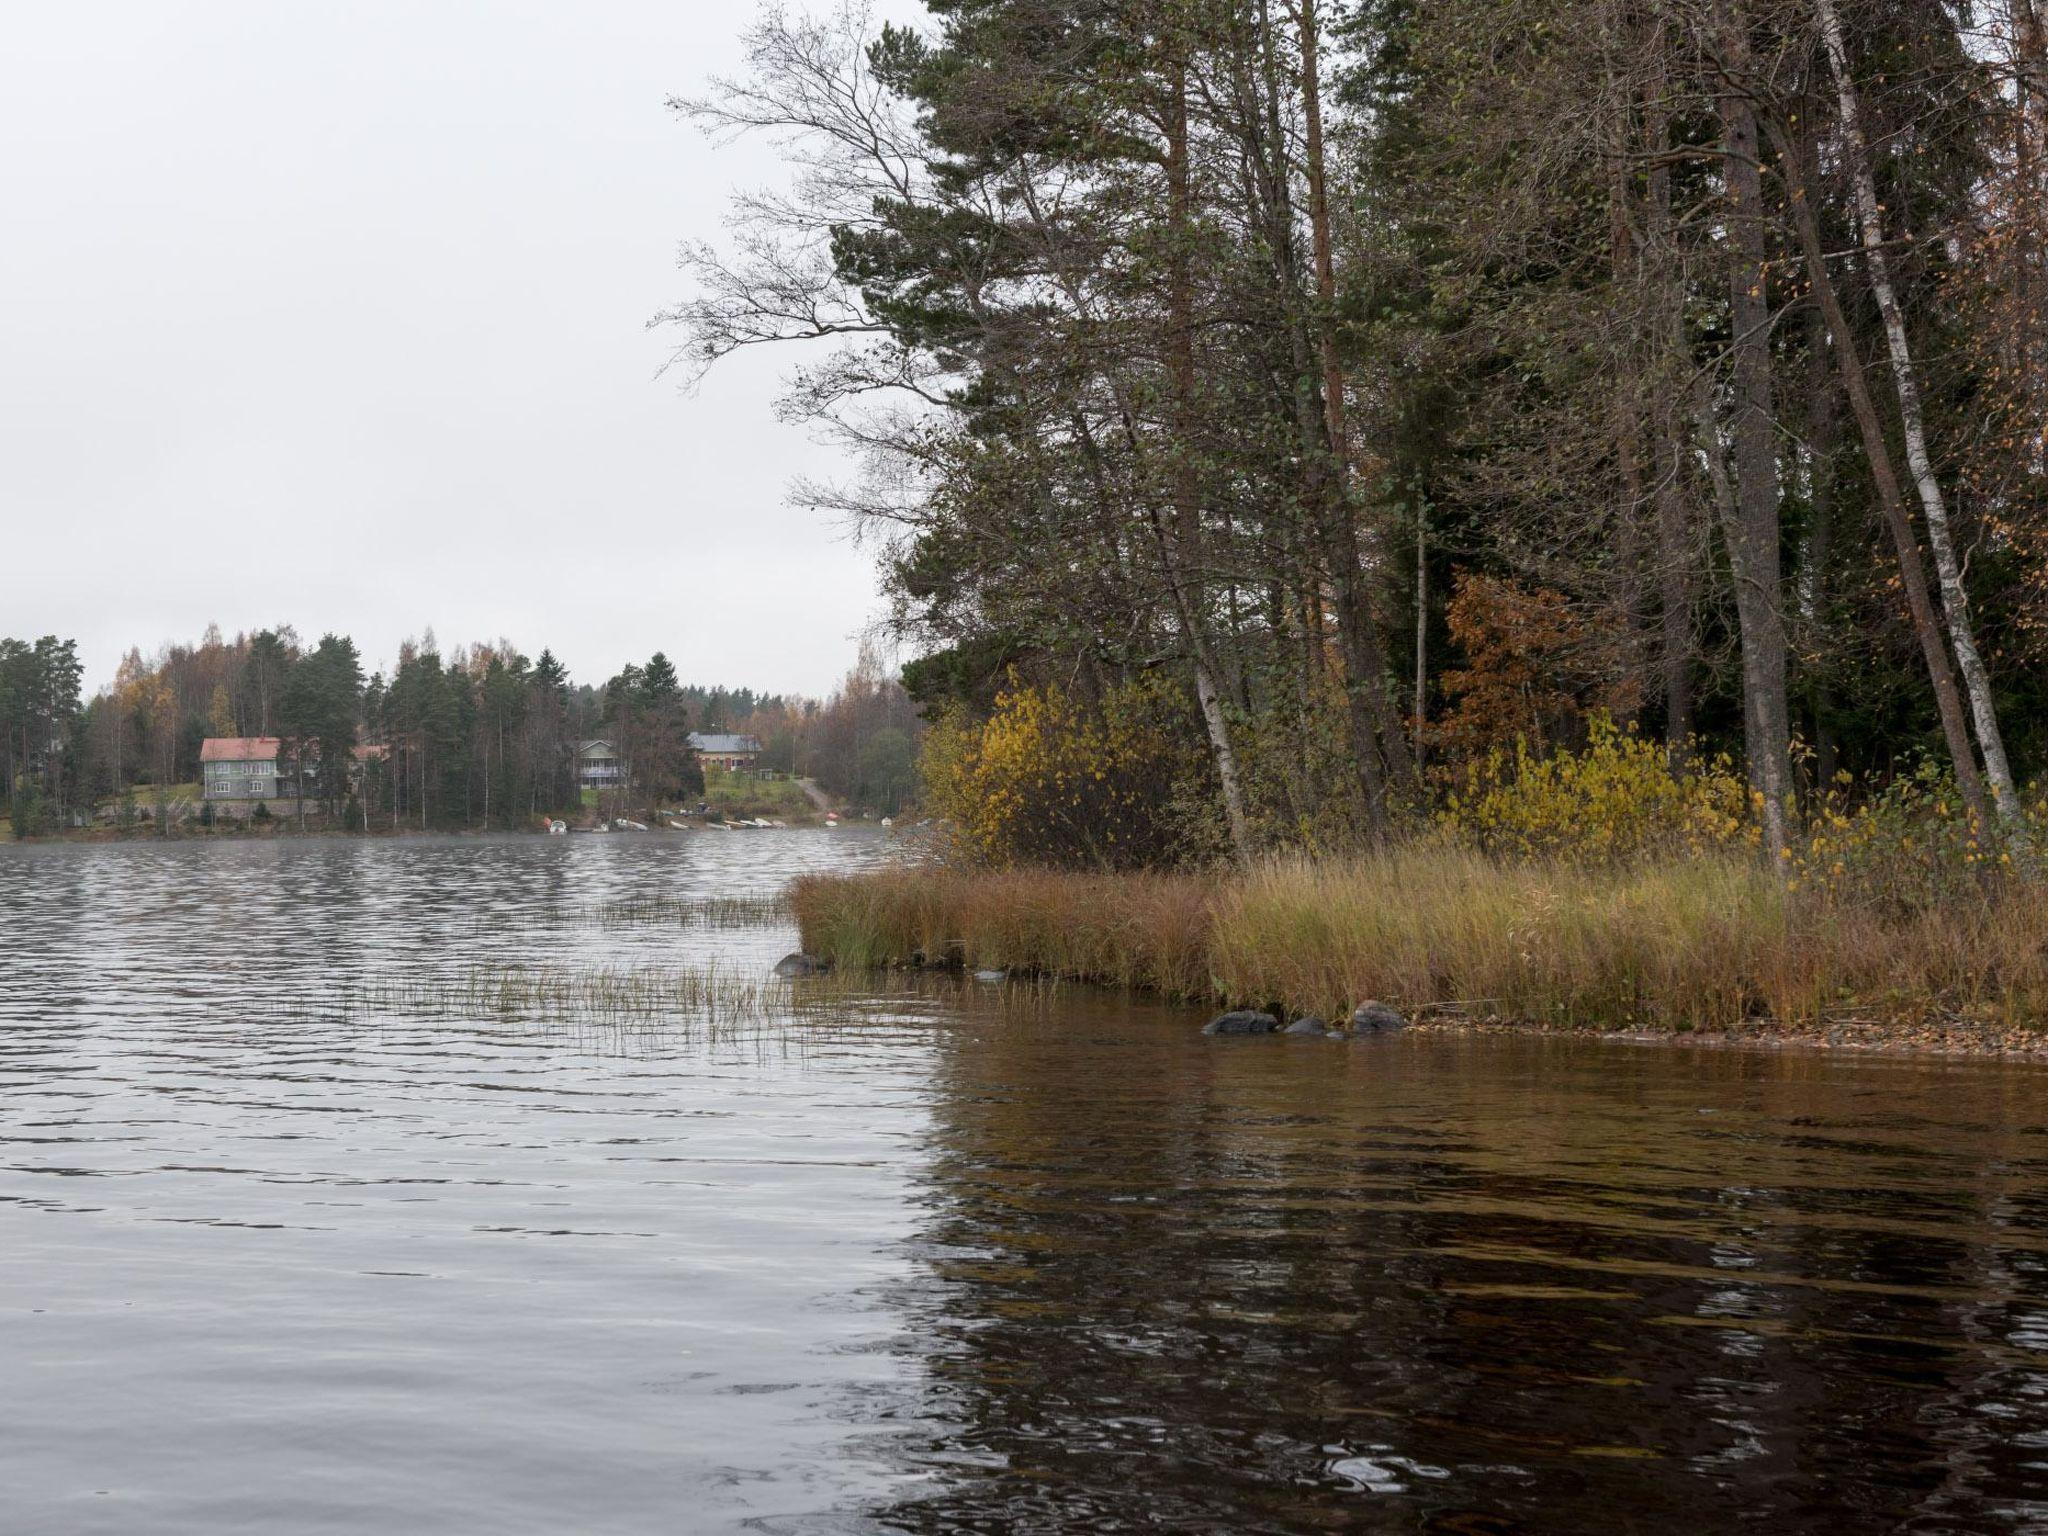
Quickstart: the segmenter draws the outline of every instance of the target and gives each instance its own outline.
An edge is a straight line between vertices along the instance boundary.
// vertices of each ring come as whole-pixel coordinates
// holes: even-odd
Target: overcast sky
[[[290,621],[309,640],[330,629],[352,633],[371,665],[388,664],[401,637],[433,627],[443,645],[506,635],[531,654],[548,645],[585,681],[663,648],[686,679],[821,694],[844,671],[877,607],[871,558],[833,525],[783,502],[792,475],[836,473],[832,455],[770,414],[779,364],[763,356],[731,360],[693,397],[656,375],[672,340],[644,323],[681,295],[677,242],[717,234],[729,190],[774,176],[767,148],[713,148],[663,105],[737,63],[737,35],[754,1],[383,0],[146,2],[9,6],[0,60],[0,634],[76,636],[94,688],[128,647]]]

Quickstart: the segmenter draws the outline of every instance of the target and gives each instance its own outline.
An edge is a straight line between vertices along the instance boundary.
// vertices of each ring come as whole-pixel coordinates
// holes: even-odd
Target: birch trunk
[[[1834,553],[1835,459],[1840,438],[1838,396],[1829,365],[1827,327],[1818,310],[1808,311],[1807,418],[1804,436],[1808,479],[1809,528],[1803,562],[1800,602],[1801,644],[1811,655],[1829,650],[1830,563]],[[1806,702],[1812,728],[1814,781],[1818,788],[1831,785],[1836,765],[1836,750],[1831,725],[1834,704],[1819,668],[1807,678]]]
[[[1944,499],[1928,453],[1919,385],[1883,239],[1882,221],[1858,94],[1851,78],[1839,15],[1833,0],[1816,0],[1816,9],[1836,90],[1867,272],[1882,318],[1899,402],[1907,462],[1921,502],[1951,642],[1968,697],[1992,797],[2001,820],[2015,825],[2020,817],[2020,805],[2006,755],[1987,672],[1976,644],[1965,586]]]
[[[1986,806],[1962,702],[1931,596],[1921,555],[1907,512],[1891,453],[1855,341],[1826,261],[1798,147],[1773,123],[1789,194],[1788,200],[1815,301],[1831,337],[1838,377],[1856,419],[1866,459],[1899,565],[1902,588],[1933,691],[1946,742],[1964,801],[1980,818]]]
[[[1194,398],[1196,384],[1192,279],[1187,248],[1192,228],[1186,73],[1183,65],[1175,70],[1168,107],[1166,170],[1170,224],[1169,339],[1173,418],[1171,479],[1174,508],[1172,533],[1157,529],[1168,582],[1192,656],[1198,699],[1215,761],[1233,851],[1240,864],[1250,864],[1253,850],[1229,720],[1222,701],[1203,628],[1205,618],[1199,596],[1187,590],[1186,571],[1200,571],[1200,492],[1194,459]]]
[[[1216,762],[1232,847],[1240,864],[1248,864],[1252,857],[1252,846],[1228,719],[1209,667],[1199,659],[1194,667],[1198,698]]]

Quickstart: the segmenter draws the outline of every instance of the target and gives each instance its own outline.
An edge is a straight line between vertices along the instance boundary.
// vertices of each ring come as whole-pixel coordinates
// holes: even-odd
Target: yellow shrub
[[[920,763],[928,806],[952,822],[967,852],[989,865],[1039,863],[1071,867],[1132,868],[1174,862],[1173,804],[1190,755],[1184,731],[1186,704],[1161,683],[1142,681],[1113,689],[1092,709],[1055,687],[1014,686],[999,697],[992,717],[979,724],[956,714],[929,731]]]
[[[1725,754],[1693,761],[1683,772],[1674,770],[1663,747],[1596,715],[1585,748],[1537,756],[1521,741],[1511,753],[1499,747],[1467,768],[1461,786],[1448,796],[1438,821],[1456,838],[1495,852],[1599,861],[1653,851],[1701,851],[1756,843],[1750,791]]]
[[[1851,904],[1892,913],[1960,907],[1970,902],[2002,898],[2012,880],[2030,868],[2030,846],[2039,834],[2040,816],[2030,815],[2021,827],[1982,824],[1968,810],[1949,772],[1927,762],[1854,806],[1846,799],[1852,785],[1846,773],[1814,805],[1806,826],[1789,851],[1788,872],[1792,890],[1806,892],[1809,900],[1831,905]]]

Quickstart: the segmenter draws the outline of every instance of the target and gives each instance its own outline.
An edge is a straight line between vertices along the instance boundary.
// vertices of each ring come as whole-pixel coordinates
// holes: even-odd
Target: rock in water
[[[1325,1036],[1328,1032],[1328,1027],[1325,1021],[1316,1016],[1305,1016],[1288,1025],[1283,1033],[1292,1036]]]
[[[1248,1010],[1236,1010],[1219,1015],[1204,1026],[1203,1033],[1207,1035],[1243,1035],[1272,1033],[1279,1029],[1279,1021],[1269,1013]]]
[[[1357,1007],[1351,1016],[1350,1025],[1353,1032],[1360,1034],[1391,1032],[1405,1027],[1407,1021],[1398,1012],[1384,1004],[1374,1000],[1368,1000]]]
[[[831,970],[830,962],[802,953],[792,953],[779,960],[774,968],[774,974],[779,977],[795,977],[819,974]]]
[[[979,969],[974,974],[974,979],[979,982],[986,983],[999,983],[1005,980],[1007,976],[1007,971],[1000,969]]]

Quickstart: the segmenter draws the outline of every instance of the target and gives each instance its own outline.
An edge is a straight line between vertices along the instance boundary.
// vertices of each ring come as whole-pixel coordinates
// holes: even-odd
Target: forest
[[[748,733],[762,741],[761,767],[805,775],[853,808],[892,813],[909,797],[921,722],[898,681],[868,652],[825,701],[681,682],[674,664],[660,651],[596,684],[575,681],[549,648],[530,658],[508,639],[442,648],[431,633],[399,643],[392,668],[367,674],[354,640],[331,633],[308,645],[290,624],[224,635],[216,625],[195,644],[168,643],[149,656],[131,648],[108,685],[86,698],[74,641],[0,639],[0,779],[15,836],[46,834],[113,817],[168,827],[164,809],[176,791],[195,787],[207,737],[276,736],[291,759],[344,764],[359,746],[375,746],[356,785],[340,773],[309,774],[308,795],[332,824],[373,830],[525,828],[540,817],[581,815],[585,807],[576,776],[576,745],[599,735],[613,741],[634,776],[621,810],[694,796],[704,785],[686,736],[693,731]]]
[[[786,414],[838,436],[858,469],[796,493],[878,541],[911,692],[938,723],[925,756],[927,789],[991,858],[1131,866],[1384,847],[1445,816],[1530,841],[1529,808],[1550,795],[1552,826],[1615,831],[1596,801],[1666,828],[1720,825],[1778,862],[1811,852],[1813,830],[1889,796],[1956,822],[1956,848],[2024,847],[2042,737],[2048,47],[2037,0],[928,0],[919,26],[876,25],[859,4],[822,16],[770,11],[750,35],[747,68],[674,108],[712,136],[766,135],[791,166],[787,186],[738,199],[729,242],[686,249],[674,366],[690,377],[755,346],[788,351]]]

